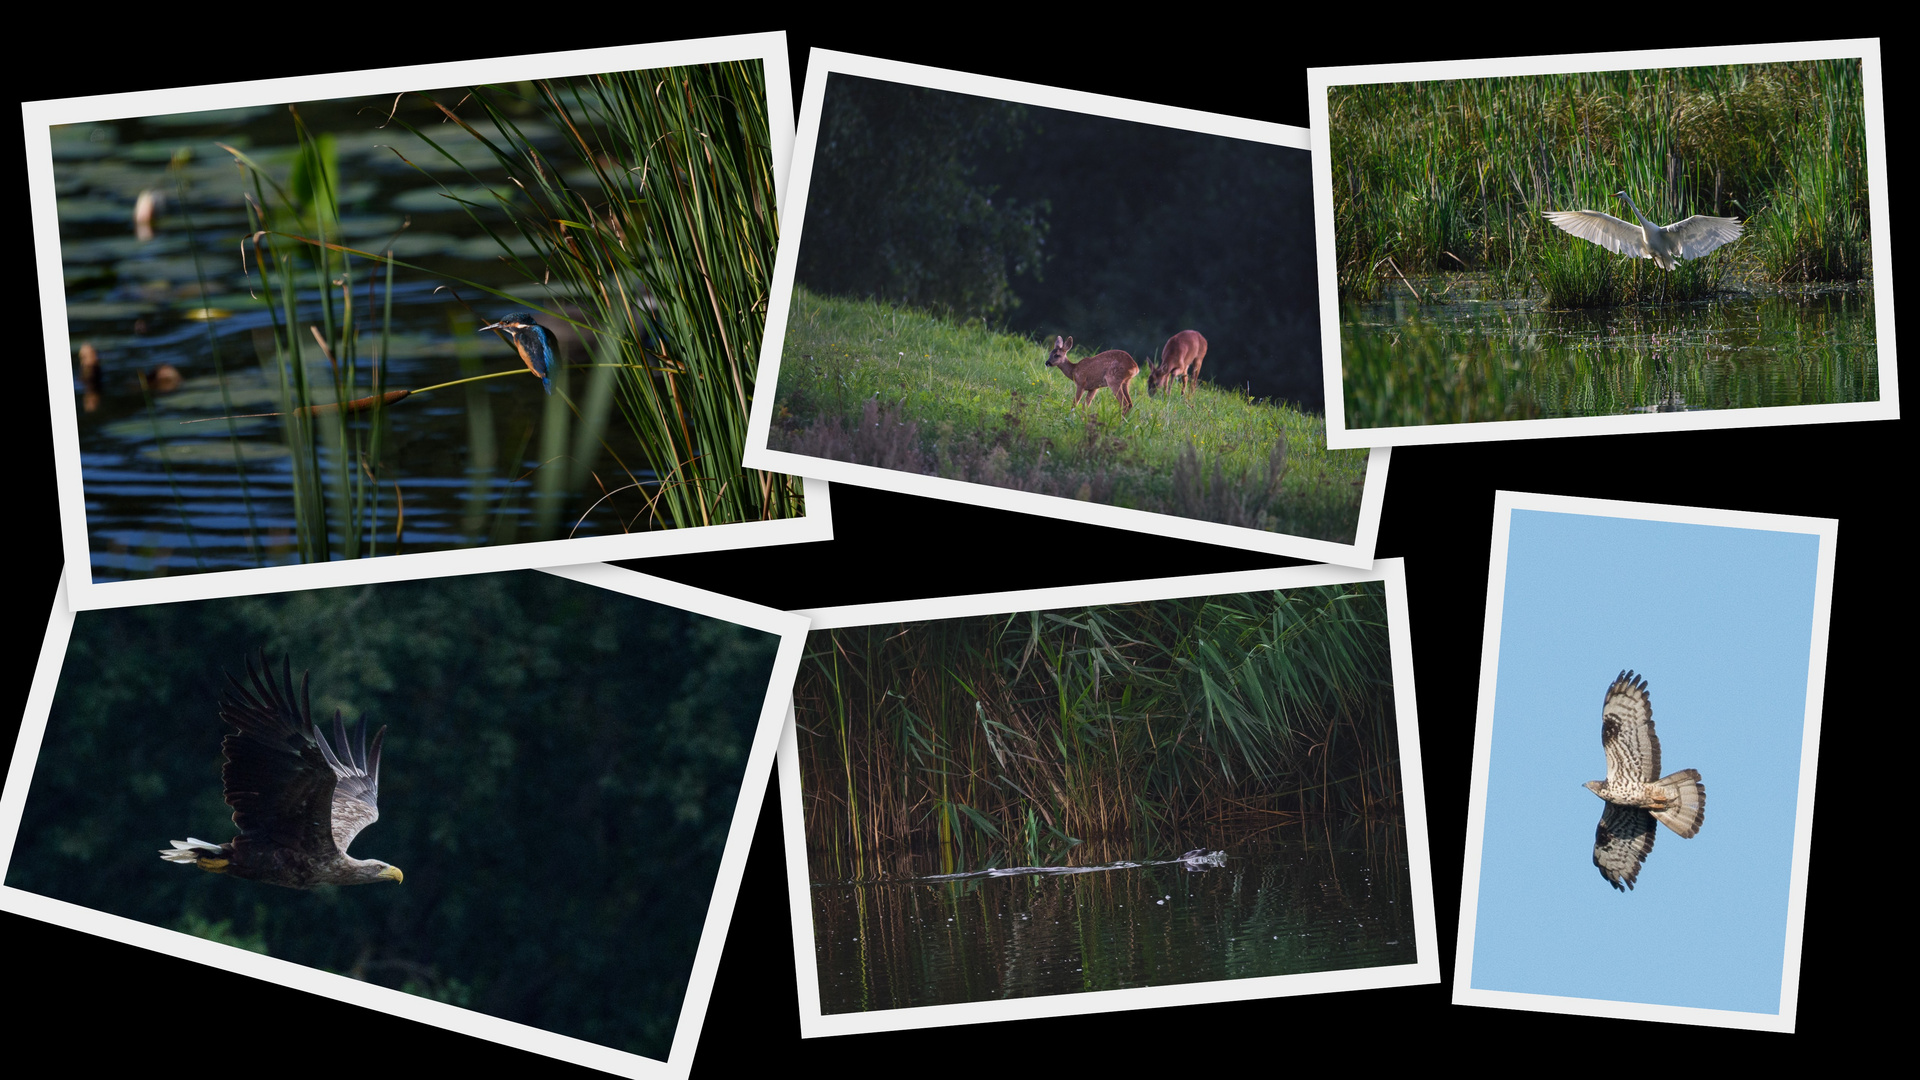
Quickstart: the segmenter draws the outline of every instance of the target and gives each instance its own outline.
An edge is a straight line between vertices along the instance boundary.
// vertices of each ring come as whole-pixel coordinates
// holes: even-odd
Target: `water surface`
[[[1068,874],[1023,874],[931,880],[925,877],[815,884],[811,890],[822,1013],[827,1014],[1225,980],[1415,963],[1409,872],[1404,847],[1368,850],[1350,843],[1289,840],[1227,845],[1224,867],[1193,869],[1177,862]]]

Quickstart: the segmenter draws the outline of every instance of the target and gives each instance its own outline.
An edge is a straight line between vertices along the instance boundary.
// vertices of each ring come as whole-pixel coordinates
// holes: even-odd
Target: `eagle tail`
[[[184,864],[193,864],[211,872],[224,872],[230,863],[230,853],[224,845],[219,845],[189,837],[185,841],[178,840],[170,841],[171,847],[158,852],[164,860]]]
[[[1698,833],[1704,820],[1705,795],[1699,772],[1694,769],[1685,769],[1668,775],[1651,785],[1655,789],[1660,807],[1649,807],[1654,817],[1682,838],[1691,838]]]

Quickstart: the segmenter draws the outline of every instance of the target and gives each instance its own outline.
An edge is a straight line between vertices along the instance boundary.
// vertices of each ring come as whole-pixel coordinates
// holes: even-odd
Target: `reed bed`
[[[256,351],[269,385],[276,388],[285,440],[291,453],[297,554],[302,563],[379,554],[380,473],[386,430],[386,336],[391,317],[393,265],[370,264],[340,244],[339,167],[333,136],[309,131],[297,107],[291,110],[299,146],[285,183],[243,151],[227,146],[253,190],[247,200],[253,268],[272,321]],[[371,399],[365,410],[325,406],[359,399],[364,393]],[[373,342],[364,341],[362,321],[373,324]],[[314,373],[324,371],[324,383],[316,385]],[[239,438],[228,419],[231,442]]]
[[[1540,216],[1547,210],[1596,209],[1631,217],[1613,193],[1626,188],[1650,218],[1663,225],[1695,213],[1746,218],[1754,239],[1706,262],[1751,259],[1773,281],[1851,281],[1869,274],[1864,99],[1858,59],[1331,87],[1328,94],[1339,288],[1344,299],[1368,300],[1398,276],[1430,279],[1457,271],[1487,271],[1493,295],[1524,295],[1538,283],[1556,305],[1604,304],[1661,295],[1651,274],[1601,264],[1622,259],[1558,232]],[[1714,287],[1711,282],[1662,282],[1667,300],[1684,298]]]
[[[491,511],[469,515],[468,526],[498,542],[515,539],[516,518],[529,509],[538,539],[565,535],[564,495],[598,486],[600,505],[622,499],[622,527],[634,531],[792,517],[801,512],[798,478],[743,471],[740,462],[778,230],[762,64],[745,61],[419,94],[453,127],[427,132],[396,112],[391,121],[418,136],[462,177],[442,190],[548,302],[544,305],[340,242],[337,167],[330,137],[299,126],[300,150],[285,184],[238,149],[228,149],[251,177],[252,243],[260,285],[275,313],[270,341],[260,349],[271,383],[283,387],[281,414],[295,462],[295,500],[302,562],[378,554],[384,410],[409,392],[387,387],[384,354],[395,269],[431,275],[450,284],[449,334],[469,342],[478,326],[465,298],[491,294],[572,327],[590,356],[583,378],[561,367],[540,423],[503,464],[514,467],[532,451],[532,508],[476,494]],[[500,456],[471,364],[466,399],[476,473]],[[638,440],[643,460],[621,460],[603,437],[616,409]],[[535,128],[563,133],[562,151],[546,154],[528,132]],[[613,456],[614,470],[603,477],[592,465],[599,452]],[[404,522],[392,515],[396,546]],[[481,155],[454,140],[475,139]],[[322,370],[332,386],[313,385]]]
[[[740,468],[778,230],[764,71],[758,60],[648,71],[637,71],[469,89],[467,101],[435,104],[484,148],[509,185],[489,185],[507,227],[474,203],[468,210],[530,282],[548,284],[561,301],[539,311],[578,328],[599,359],[618,372],[616,402],[648,459],[628,470],[630,479],[644,470],[650,517],[676,527],[791,517],[801,512],[799,479]],[[520,119],[530,112],[565,135],[565,160],[548,160],[523,132]],[[481,181],[457,152],[441,151],[473,183]],[[460,113],[476,109],[484,119],[470,124]],[[537,253],[523,259],[514,236]]]
[[[904,849],[933,849],[941,867],[976,865],[1002,858],[1038,863],[1086,839],[1121,837],[1157,848],[1196,831],[1290,824],[1306,813],[1397,821],[1400,787],[1384,594],[1378,583],[1365,584],[815,631],[795,691],[809,856],[842,881],[890,865]]]

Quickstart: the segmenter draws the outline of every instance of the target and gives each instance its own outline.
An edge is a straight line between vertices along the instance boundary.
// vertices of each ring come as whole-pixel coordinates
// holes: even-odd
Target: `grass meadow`
[[[1080,342],[1073,351],[1076,361],[1108,348],[1125,348],[1142,365],[1132,384],[1134,407],[1126,416],[1109,390],[1098,391],[1090,407],[1070,408],[1076,388],[1062,372],[1045,364],[1048,348],[1033,339],[952,322],[889,304],[822,297],[796,287],[784,342],[769,449],[1343,543],[1354,541],[1369,452],[1326,450],[1325,418],[1201,380],[1189,397],[1175,388],[1150,396],[1146,379],[1162,342],[1143,355],[1143,343]]]

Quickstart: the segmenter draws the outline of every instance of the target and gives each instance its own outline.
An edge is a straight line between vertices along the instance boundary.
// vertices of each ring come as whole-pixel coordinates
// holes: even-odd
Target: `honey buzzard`
[[[401,870],[384,862],[351,858],[345,851],[358,833],[377,819],[378,772],[385,727],[375,734],[369,750],[363,719],[357,748],[348,742],[338,710],[334,719],[339,755],[312,722],[307,676],[303,674],[297,704],[287,659],[277,683],[261,651],[261,672],[247,659],[251,690],[230,676],[219,702],[220,716],[237,730],[223,739],[222,788],[240,835],[220,846],[191,837],[159,852],[163,859],[233,876],[295,888],[404,880]]]
[[[1696,836],[1704,820],[1705,793],[1698,770],[1689,768],[1661,777],[1661,750],[1651,716],[1651,706],[1646,680],[1629,670],[1621,673],[1607,690],[1603,704],[1602,743],[1607,762],[1607,779],[1585,782],[1585,786],[1606,802],[1594,841],[1593,862],[1610,885],[1623,892],[1633,887],[1640,869],[1654,845],[1656,819],[1684,839]]]

